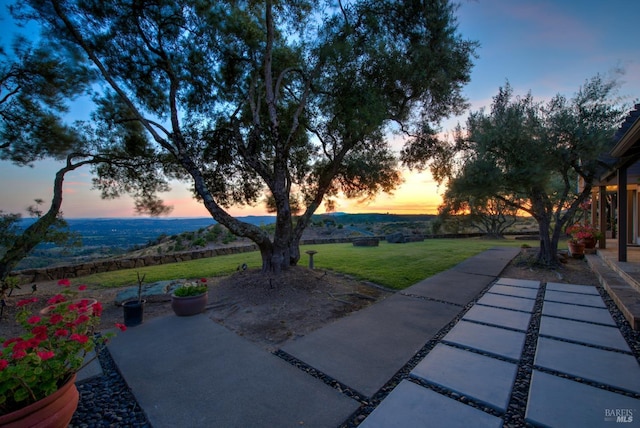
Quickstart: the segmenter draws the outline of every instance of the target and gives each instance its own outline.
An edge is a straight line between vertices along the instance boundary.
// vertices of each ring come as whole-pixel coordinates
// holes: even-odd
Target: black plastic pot
[[[143,317],[144,301],[132,300],[134,301],[128,301],[123,303],[124,318],[124,322],[125,326],[130,327],[137,326],[143,322]]]

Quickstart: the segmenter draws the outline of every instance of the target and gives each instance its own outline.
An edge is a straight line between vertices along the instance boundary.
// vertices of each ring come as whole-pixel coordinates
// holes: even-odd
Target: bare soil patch
[[[386,297],[392,293],[381,288],[332,272],[295,267],[277,276],[266,276],[257,271],[241,272],[226,278],[211,289],[209,298],[211,310],[209,313],[212,319],[234,331],[238,334],[271,350],[289,339],[302,336],[332,321],[364,308]]]
[[[593,285],[595,286],[599,284],[598,278],[590,268],[584,258],[579,259],[563,256],[561,265],[554,269],[545,269],[534,264],[536,256],[538,252],[538,248],[526,248],[521,250],[520,254],[510,262],[510,263],[503,271],[500,276],[508,278],[537,280],[543,282],[567,283],[581,285]]]
[[[389,290],[338,273],[321,270],[311,270],[299,266],[279,275],[265,275],[255,270],[239,272],[227,277],[208,278],[209,288],[209,302],[207,314],[216,322],[269,350],[276,349],[287,340],[304,335],[350,313],[364,308],[392,294]],[[584,260],[570,259],[555,270],[547,270],[532,266],[531,261],[538,250],[526,249],[507,266],[500,276],[511,278],[590,285],[598,285],[598,280]],[[15,309],[13,305],[22,298],[34,295],[39,298],[39,306],[44,308],[46,300],[61,291],[56,281],[36,284],[38,290],[32,293],[31,286],[23,286],[21,290],[17,290],[9,301],[0,321],[0,338],[8,338],[20,333],[20,328],[14,321]],[[116,322],[123,323],[123,309],[113,303],[119,289],[105,289],[91,287],[82,295],[98,299],[104,306],[101,329],[111,329]],[[168,294],[147,299],[143,315],[146,321],[159,316],[173,315]],[[81,279],[72,281],[75,286],[82,284]]]

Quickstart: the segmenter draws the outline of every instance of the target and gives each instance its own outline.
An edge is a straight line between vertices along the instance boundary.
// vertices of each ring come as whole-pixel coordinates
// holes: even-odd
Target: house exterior
[[[618,261],[627,262],[627,248],[631,245],[640,245],[640,104],[636,104],[634,108],[628,115],[614,137],[614,146],[608,155],[614,160],[612,169],[601,177],[600,181],[594,188],[593,201],[597,201],[597,205],[593,203],[591,214],[593,223],[598,225],[599,229],[607,232],[600,241],[599,248],[606,248],[607,238],[617,238],[618,252]]]

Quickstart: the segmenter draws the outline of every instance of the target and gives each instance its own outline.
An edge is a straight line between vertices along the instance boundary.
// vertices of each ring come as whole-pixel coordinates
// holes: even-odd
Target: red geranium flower
[[[103,308],[100,302],[97,302],[92,305],[93,315],[98,316],[98,317],[101,316],[103,309]]]
[[[41,317],[35,315],[28,318],[27,322],[30,324],[36,324],[41,321]]]
[[[41,360],[45,361],[55,356],[55,353],[52,351],[38,351],[37,354],[41,359]]]
[[[71,283],[69,279],[65,278],[64,279],[60,279],[57,284],[61,286],[68,287],[72,284]]]
[[[51,324],[55,324],[59,323],[63,321],[63,316],[60,314],[52,314],[49,320],[50,325]]]
[[[17,337],[6,340],[3,344],[4,349],[5,348],[9,347],[12,343],[18,342],[24,339]]]
[[[29,304],[35,302],[39,301],[38,300],[38,299],[34,297],[32,298],[24,299],[19,301],[16,303],[16,307],[21,307]]]
[[[69,333],[69,331],[65,329],[60,329],[56,331],[55,334],[56,337],[64,337],[68,335]]]
[[[82,314],[84,315],[80,315],[74,322],[76,326],[86,322],[90,320],[89,316]]]
[[[123,324],[119,323],[114,323],[116,324],[114,325],[122,331],[126,331],[127,327]]]
[[[13,354],[13,358],[17,360],[24,358],[27,355],[25,351],[21,349],[15,350],[17,349],[14,349]]]
[[[38,340],[46,340],[47,338],[47,326],[43,325],[35,326],[32,330],[32,332]]]
[[[8,365],[9,364],[7,360],[3,359],[0,359],[0,371],[4,370]]]
[[[66,297],[60,294],[57,294],[49,299],[47,302],[48,305],[52,305],[66,301]]]
[[[34,337],[26,341],[25,344],[24,349],[26,349],[33,348],[33,349],[37,348],[40,344],[42,340],[41,340],[38,338]]]
[[[83,344],[87,342],[88,342],[89,339],[88,336],[75,333],[70,336],[70,340],[76,341],[79,343]]]

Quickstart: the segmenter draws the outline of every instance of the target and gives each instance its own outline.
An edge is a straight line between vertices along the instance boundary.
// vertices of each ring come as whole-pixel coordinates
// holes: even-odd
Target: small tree
[[[488,238],[496,239],[503,238],[505,231],[517,222],[517,209],[500,199],[492,197],[476,197],[465,194],[460,194],[454,195],[454,188],[450,186],[445,193],[444,198],[444,202],[439,208],[440,215],[452,215],[463,216],[465,226],[478,230],[478,232],[485,233]]]
[[[541,238],[538,262],[549,267],[558,264],[557,245],[568,223],[583,202],[590,197],[593,182],[607,166],[600,159],[600,155],[608,151],[612,145],[612,137],[625,112],[615,95],[616,81],[596,76],[585,83],[570,101],[559,94],[546,103],[535,102],[531,94],[515,98],[509,83],[499,90],[489,111],[481,110],[470,114],[465,129],[458,127],[455,133],[455,142],[435,146],[433,137],[414,140],[411,150],[402,153],[406,163],[421,166],[432,160],[434,175],[441,180],[446,180],[450,194],[469,197],[494,198],[515,209],[528,213],[537,221]],[[582,179],[584,187],[578,190],[578,178]]]
[[[62,217],[63,185],[66,174],[87,165],[105,169],[116,169],[132,177],[133,182],[141,183],[138,192],[141,198],[162,188],[161,183],[154,182],[141,166],[140,159],[137,154],[126,150],[104,150],[105,142],[89,125],[80,123],[70,124],[63,119],[68,110],[68,103],[89,90],[92,73],[80,63],[49,45],[42,44],[35,46],[26,40],[18,38],[10,55],[0,49],[0,160],[10,162],[19,166],[32,166],[34,162],[45,159],[60,162],[61,166],[53,178],[51,202],[46,210],[35,205],[28,210],[37,219],[24,230],[16,227],[21,215],[4,213],[0,217],[0,281],[4,284],[9,272],[41,242],[63,242],[70,236],[64,231],[66,224]],[[119,136],[115,133],[107,138],[117,141]],[[150,160],[143,160],[146,169]]]
[[[66,225],[61,216],[62,186],[65,174],[83,165],[84,161],[76,162],[77,154],[66,154],[78,148],[78,134],[59,118],[67,109],[65,101],[81,93],[88,83],[88,76],[85,69],[54,54],[43,46],[36,46],[18,37],[10,54],[0,50],[0,142],[0,159],[22,166],[30,165],[34,161],[47,158],[66,159],[66,163],[57,173],[54,179],[52,203],[45,213],[39,206],[44,202],[40,200],[27,210],[37,219],[23,231],[19,226],[20,214],[1,213],[0,228],[0,281],[4,284],[10,271],[42,241],[60,242],[66,241],[70,237],[65,231]]]

